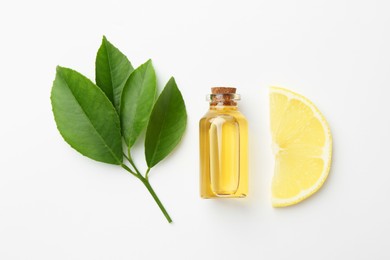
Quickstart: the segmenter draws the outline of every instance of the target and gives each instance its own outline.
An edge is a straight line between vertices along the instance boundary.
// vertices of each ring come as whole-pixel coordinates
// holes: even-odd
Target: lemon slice
[[[277,87],[270,87],[270,98],[271,128],[273,144],[273,150],[275,157],[275,165],[274,174],[272,182],[272,205],[275,207],[284,207],[298,203],[315,193],[324,183],[328,175],[331,166],[332,146],[332,139],[329,127],[324,117],[312,102],[306,98],[289,90]]]

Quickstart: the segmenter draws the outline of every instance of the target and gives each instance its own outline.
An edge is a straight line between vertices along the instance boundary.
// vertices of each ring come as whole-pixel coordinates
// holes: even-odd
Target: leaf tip
[[[170,83],[172,83],[176,85],[176,82],[174,76],[171,76],[168,81],[167,84]]]
[[[148,59],[143,65],[147,66],[145,67],[153,66],[152,61],[152,59]]]
[[[104,46],[105,47],[110,44],[110,43],[105,35],[103,35],[102,40],[101,46],[99,49],[100,51],[100,48],[102,48]]]
[[[167,86],[169,86],[171,88],[176,88],[180,93],[180,90],[179,90],[177,85],[176,82],[175,78],[172,76],[171,77],[168,81],[166,85]]]
[[[60,66],[61,65],[57,65],[56,68],[56,77],[59,76],[61,76],[62,77],[65,72],[66,74],[66,70],[70,70],[68,68]]]

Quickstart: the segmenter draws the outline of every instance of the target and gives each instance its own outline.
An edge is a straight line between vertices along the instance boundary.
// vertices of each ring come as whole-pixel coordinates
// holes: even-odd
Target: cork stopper
[[[236,88],[230,87],[212,87],[211,90],[212,94],[235,94],[236,92]]]
[[[236,106],[237,104],[236,100],[238,100],[240,96],[236,94],[236,88],[230,87],[212,87],[211,90],[212,94],[210,96],[210,105],[213,106],[219,105],[230,106]]]

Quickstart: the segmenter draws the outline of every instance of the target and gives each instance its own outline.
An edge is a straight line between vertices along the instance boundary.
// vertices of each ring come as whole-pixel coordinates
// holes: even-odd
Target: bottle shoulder
[[[230,116],[231,117],[235,118],[239,121],[247,122],[245,121],[247,121],[245,116],[238,110],[233,110],[215,109],[212,109],[208,110],[200,120],[200,121],[205,120],[209,120],[213,118]]]

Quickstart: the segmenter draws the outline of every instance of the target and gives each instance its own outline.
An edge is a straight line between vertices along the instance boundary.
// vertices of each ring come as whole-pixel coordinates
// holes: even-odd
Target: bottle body
[[[248,126],[246,118],[238,111],[237,106],[225,106],[210,106],[210,109],[200,121],[199,125],[200,137],[200,192],[202,198],[235,198],[246,197],[248,192]]]

